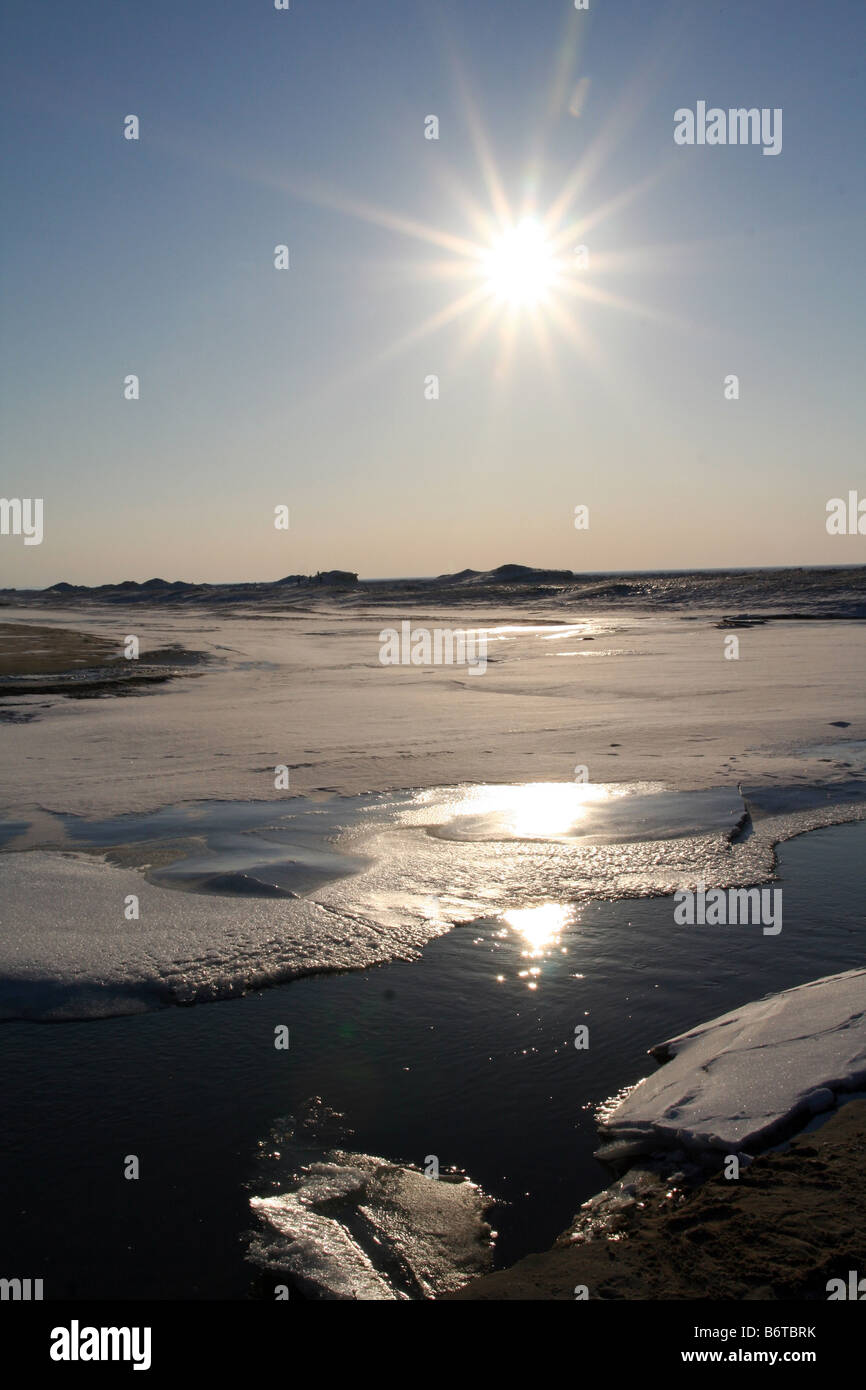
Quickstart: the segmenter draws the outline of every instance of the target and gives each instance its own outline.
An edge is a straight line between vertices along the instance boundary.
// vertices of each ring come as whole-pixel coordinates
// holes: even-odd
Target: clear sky
[[[569,0],[293,0],[285,13],[268,0],[93,0],[8,4],[3,30],[2,496],[44,498],[44,542],[0,536],[0,583],[22,586],[160,577],[219,582],[343,567],[373,578],[520,563],[591,570],[852,562],[864,559],[864,537],[827,535],[825,503],[856,488],[865,497],[863,78],[864,0],[594,1],[582,12]],[[697,106],[782,108],[782,153],[765,156],[760,145],[676,145],[674,112]],[[536,253],[503,273],[509,229],[527,219]],[[140,400],[124,400],[124,378],[139,375]],[[276,505],[290,506],[290,530],[274,529]],[[124,139],[126,115],[140,117],[140,140]],[[589,530],[574,529],[574,506],[589,507]],[[274,268],[276,245],[289,246],[290,269]],[[739,376],[739,400],[724,399],[727,375]],[[439,140],[425,139],[427,116],[439,117]],[[439,399],[425,399],[425,378],[437,375]]]

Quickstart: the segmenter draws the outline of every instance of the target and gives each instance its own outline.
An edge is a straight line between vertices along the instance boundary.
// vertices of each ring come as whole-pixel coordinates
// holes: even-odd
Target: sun
[[[502,235],[483,258],[483,272],[487,288],[493,296],[514,306],[534,307],[544,300],[557,279],[557,261],[554,249],[540,224],[533,218],[527,217]]]
[[[349,380],[369,375],[425,339],[463,320],[462,328],[454,339],[454,362],[463,362],[485,339],[492,339],[497,348],[491,379],[497,391],[506,382],[518,354],[528,342],[550,370],[550,380],[564,392],[569,390],[559,346],[575,352],[613,390],[619,383],[618,373],[593,325],[604,308],[694,333],[696,326],[615,291],[604,283],[611,274],[669,268],[674,250],[680,258],[692,247],[606,249],[600,226],[656,184],[666,168],[651,169],[634,184],[614,192],[603,201],[588,201],[592,184],[639,113],[631,107],[587,144],[579,160],[564,173],[559,187],[549,185],[558,163],[550,159],[543,143],[529,155],[523,171],[513,170],[514,191],[506,185],[468,87],[460,77],[469,137],[475,151],[480,179],[478,188],[444,166],[436,176],[461,215],[461,224],[433,224],[320,184],[273,176],[274,185],[294,198],[359,220],[435,249],[435,256],[400,260],[391,252],[384,268],[388,287],[405,277],[410,285],[449,285],[454,292],[441,296],[426,315],[343,374],[329,376],[321,392],[332,395]],[[565,68],[557,69],[550,113],[564,115]],[[567,107],[569,118],[580,117],[585,99],[585,82],[583,87]]]

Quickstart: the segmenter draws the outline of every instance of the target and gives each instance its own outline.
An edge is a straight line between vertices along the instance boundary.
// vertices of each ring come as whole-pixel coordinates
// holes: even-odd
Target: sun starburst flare
[[[545,197],[540,193],[541,171],[547,162],[541,148],[530,160],[520,181],[525,195],[512,205],[471,94],[464,85],[467,124],[478,162],[484,194],[468,190],[455,173],[440,164],[434,176],[460,210],[462,228],[432,225],[314,182],[271,180],[297,198],[338,212],[435,249],[436,257],[386,262],[389,281],[406,278],[412,285],[453,286],[432,312],[355,367],[329,381],[329,390],[341,389],[351,380],[370,375],[420,342],[460,321],[461,327],[452,348],[459,363],[492,333],[499,339],[499,359],[493,378],[502,384],[519,345],[528,336],[557,381],[563,369],[554,348],[557,338],[575,351],[610,387],[620,380],[591,327],[599,308],[699,334],[708,330],[607,288],[601,281],[633,271],[669,270],[672,257],[680,267],[699,248],[681,246],[607,250],[596,234],[600,224],[648,192],[673,168],[670,164],[647,173],[633,184],[591,205],[587,187],[639,114],[639,100],[630,101],[602,128],[555,190]],[[555,89],[560,106],[567,83],[560,72]],[[573,118],[582,114],[586,84],[578,108],[566,105]],[[573,209],[578,199],[584,205],[579,216]],[[593,233],[592,249],[584,242]],[[581,314],[581,304],[594,312]]]

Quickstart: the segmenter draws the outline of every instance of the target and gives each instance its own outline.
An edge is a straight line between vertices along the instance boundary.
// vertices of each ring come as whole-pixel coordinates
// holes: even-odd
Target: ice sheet
[[[86,701],[42,700],[25,709],[32,722],[0,725],[5,812],[16,817],[39,806],[88,815],[106,815],[210,798],[275,799],[274,767],[288,765],[294,793],[327,788],[350,793],[473,782],[567,782],[583,764],[592,782],[658,780],[679,789],[779,780],[813,782],[846,775],[844,748],[831,764],[808,750],[846,724],[845,741],[864,738],[862,683],[866,629],[853,623],[781,623],[741,632],[739,661],[724,660],[724,634],[714,627],[712,613],[697,620],[616,612],[601,604],[584,615],[588,649],[613,653],[591,661],[559,658],[575,644],[562,619],[574,620],[566,601],[508,610],[492,606],[452,609],[408,595],[403,609],[243,614],[79,606],[39,611],[39,621],[78,628],[115,641],[132,632],[141,636],[143,650],[180,643],[212,658],[197,680],[173,682],[144,695]],[[487,671],[476,678],[455,667],[381,666],[379,632],[405,618],[422,625],[473,629],[505,625],[489,646]],[[28,609],[7,609],[3,619],[33,621]]]

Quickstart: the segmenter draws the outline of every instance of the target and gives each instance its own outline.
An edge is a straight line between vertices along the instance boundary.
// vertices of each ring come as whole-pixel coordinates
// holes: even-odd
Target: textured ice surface
[[[739,1008],[651,1049],[659,1060],[670,1058],[657,1073],[638,1084],[612,1112],[606,1112],[599,1128],[611,1145],[610,1158],[665,1148],[728,1152],[756,1151],[803,1124],[810,1116],[832,1107],[839,1093],[861,1089],[866,1083],[866,970],[854,970],[819,979]]]
[[[386,933],[376,922],[304,899],[283,900],[213,897],[179,892],[149,884],[140,874],[85,857],[51,851],[0,855],[0,1017],[77,1018],[134,1012],[168,1003],[190,1003],[230,997],[295,975],[352,968],[397,957],[411,958],[440,927],[414,919],[392,920]],[[139,920],[125,920],[125,899],[130,893],[139,896]]]
[[[192,804],[155,814],[76,824],[42,814],[38,849],[0,853],[0,1017],[75,1018],[221,999],[298,975],[363,967],[417,954],[429,939],[459,924],[534,907],[667,894],[697,884],[723,888],[766,882],[774,873],[774,842],[809,828],[864,813],[866,802],[844,811],[836,800],[761,818],[742,828],[743,803],[732,793],[675,793],[646,784],[580,785],[566,783],[495,787],[448,787],[388,796],[336,799],[336,806],[295,797],[281,803]],[[128,895],[139,898],[139,918],[126,920]],[[89,842],[91,854],[73,853],[60,846]],[[680,832],[688,824],[720,827],[689,835]],[[110,863],[91,852],[101,841]]]
[[[326,1161],[308,1164],[300,1173],[292,1190],[268,1197],[253,1197],[250,1205],[260,1225],[248,1248],[250,1259],[273,1274],[287,1276],[309,1294],[326,1299],[394,1300],[431,1297],[458,1288],[493,1265],[489,1226],[483,1219],[490,1200],[470,1181],[426,1177],[423,1173],[373,1156],[333,1150]]]

